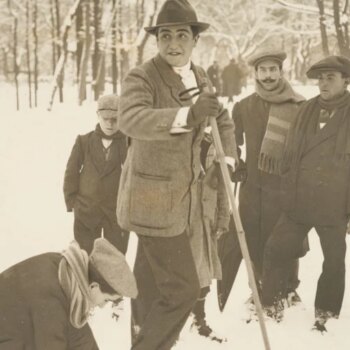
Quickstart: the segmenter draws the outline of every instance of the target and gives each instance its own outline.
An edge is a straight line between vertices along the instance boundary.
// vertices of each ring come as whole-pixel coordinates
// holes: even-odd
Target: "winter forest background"
[[[142,29],[154,23],[157,11],[165,0],[0,0],[0,106],[1,110],[0,147],[0,271],[30,256],[48,251],[59,251],[65,248],[72,238],[73,216],[66,212],[62,193],[63,175],[68,156],[77,134],[83,134],[93,129],[96,122],[96,101],[99,96],[108,93],[120,93],[121,81],[129,69],[153,56],[156,51],[155,40]],[[284,69],[286,75],[298,92],[309,98],[318,93],[314,82],[306,80],[305,71],[313,62],[328,54],[340,54],[350,57],[349,18],[349,0],[190,0],[200,20],[211,23],[210,29],[202,34],[192,60],[206,68],[216,59],[222,69],[233,56],[247,73],[247,84],[238,98],[242,98],[253,91],[254,76],[245,63],[247,58],[263,45],[284,49],[288,55]],[[318,276],[321,270],[322,254],[316,234],[312,232],[310,236],[311,250],[300,264],[300,294],[304,304],[286,311],[285,320],[280,324],[266,322],[272,349],[343,350],[350,348],[350,288],[346,289],[341,319],[329,321],[328,333],[323,336],[310,331],[313,321],[313,302]],[[263,346],[258,323],[245,324],[246,311],[244,304],[250,293],[243,263],[225,310],[222,314],[218,310],[214,283],[207,304],[208,321],[214,329],[229,338],[226,344],[213,343],[190,331],[190,322],[183,328],[176,350],[213,349],[261,350]],[[91,324],[101,350],[130,349],[129,319],[130,315],[129,303],[126,299],[118,322],[112,319],[110,307],[95,311]],[[131,265],[135,256],[136,236],[132,235],[127,257]],[[348,253],[346,265],[350,267],[350,258]]]

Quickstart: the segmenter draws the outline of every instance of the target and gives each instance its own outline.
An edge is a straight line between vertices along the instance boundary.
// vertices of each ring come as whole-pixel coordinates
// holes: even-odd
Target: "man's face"
[[[111,110],[101,110],[97,112],[98,116],[98,119],[102,130],[105,134],[109,136],[112,135],[118,131],[117,120],[117,111]]]
[[[107,304],[105,303],[111,302],[109,301],[114,302],[121,298],[121,296],[117,294],[113,294],[105,293],[102,292],[98,283],[94,282],[89,285],[90,298],[92,303],[91,307],[97,307],[97,306],[101,308]]]
[[[319,74],[318,83],[319,88],[321,97],[325,100],[331,100],[340,96],[345,92],[347,84],[346,83],[349,78],[344,78],[340,72],[334,71],[326,71]]]
[[[192,31],[190,26],[186,25],[177,25],[179,26],[160,27],[158,33],[157,40],[157,44],[160,55],[168,64],[174,67],[181,67],[185,65],[189,62],[193,49],[196,45],[197,38],[194,38]]]
[[[265,60],[261,62],[260,62],[256,68],[255,75],[256,78],[266,90],[270,91],[274,90],[278,87],[280,80],[282,77],[282,72],[280,68],[278,63],[272,60]]]

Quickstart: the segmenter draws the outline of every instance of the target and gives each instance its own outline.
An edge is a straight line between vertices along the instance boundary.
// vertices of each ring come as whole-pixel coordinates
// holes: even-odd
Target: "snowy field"
[[[65,165],[76,136],[92,130],[96,124],[95,103],[87,102],[80,108],[75,102],[75,90],[69,95],[70,100],[63,105],[55,104],[52,112],[47,112],[44,107],[30,110],[25,108],[19,112],[14,112],[14,90],[2,84],[0,96],[1,115],[0,146],[1,179],[0,184],[0,232],[1,238],[0,271],[30,256],[48,251],[59,251],[65,248],[73,237],[72,229],[73,217],[71,213],[66,213],[62,189]],[[346,289],[341,318],[328,322],[328,333],[323,335],[311,331],[313,320],[313,303],[317,280],[321,269],[322,255],[316,233],[311,231],[310,238],[311,251],[301,260],[299,293],[303,300],[303,305],[286,311],[284,321],[280,324],[267,321],[267,328],[272,350],[345,350],[350,349],[350,292]],[[250,294],[245,267],[242,263],[241,268],[224,313],[220,313],[217,306],[215,284],[207,300],[207,318],[212,328],[228,338],[228,343],[220,344],[211,342],[190,331],[190,319],[185,326],[175,350],[213,349],[260,350],[264,348],[258,323],[245,324],[244,317],[246,316],[244,303]],[[96,310],[91,322],[92,327],[101,350],[130,349],[130,336],[129,327],[130,309],[128,300],[124,300],[124,308],[118,322],[111,318],[111,310],[108,306],[104,309]],[[297,86],[296,89],[307,97],[312,97],[318,92],[314,86],[307,87]],[[134,258],[136,243],[136,238],[133,234],[127,257],[132,266]],[[346,266],[350,266],[349,253]],[[245,94],[252,91],[250,86]],[[350,277],[347,271],[347,282]]]

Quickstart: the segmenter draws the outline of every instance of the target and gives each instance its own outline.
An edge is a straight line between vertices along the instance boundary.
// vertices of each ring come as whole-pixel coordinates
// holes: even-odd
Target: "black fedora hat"
[[[155,35],[158,28],[166,26],[183,25],[187,25],[197,27],[199,33],[207,29],[210,25],[207,23],[202,22],[198,22],[197,16],[195,10],[187,0],[166,0],[159,12],[157,19],[156,25],[154,26],[143,28],[149,33]]]

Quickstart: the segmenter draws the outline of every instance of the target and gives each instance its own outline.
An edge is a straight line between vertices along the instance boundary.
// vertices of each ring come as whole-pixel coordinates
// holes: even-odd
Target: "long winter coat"
[[[288,215],[292,217],[298,222],[302,223],[332,226],[346,221],[350,215],[350,161],[335,161],[334,152],[336,146],[337,134],[342,119],[338,113],[320,130],[316,131],[316,126],[314,135],[309,137],[306,145],[303,150],[301,158],[296,168],[292,167],[283,175],[282,187],[283,193],[283,206]]]
[[[198,190],[198,181],[201,170],[200,159],[200,145],[204,135],[204,129],[209,124],[207,120],[191,132],[171,135],[170,130],[179,108],[192,105],[192,100],[182,101],[179,94],[186,89],[180,77],[159,55],[140,66],[133,69],[124,80],[120,102],[120,115],[118,120],[120,129],[126,135],[131,138],[131,143],[121,176],[117,206],[117,215],[120,226],[125,229],[142,235],[164,237],[176,236],[184,232],[189,225],[195,224],[195,209],[199,205]],[[233,135],[234,127],[226,111],[222,110],[217,120],[218,125],[226,155],[233,157],[235,153],[235,144]],[[210,86],[209,80],[202,69],[192,65],[199,86],[203,82]]]
[[[239,209],[244,229],[247,236],[247,240],[250,253],[252,259],[259,268],[262,263],[263,252],[266,241],[278,219],[281,213],[281,205],[280,192],[281,180],[280,176],[267,173],[258,169],[258,160],[267,125],[270,108],[270,104],[262,99],[256,92],[236,103],[233,110],[233,118],[235,125],[235,130],[236,140],[238,145],[243,145],[245,135],[246,155],[246,163],[247,179],[241,184],[239,198]],[[297,109],[297,103],[294,108]]]
[[[116,200],[118,192],[118,186],[123,163],[125,159],[127,151],[127,145],[125,136],[119,131],[116,137],[111,144],[109,160],[105,162],[105,156],[101,137],[94,130],[84,135],[78,135],[67,164],[64,180],[64,193],[67,210],[70,211],[74,208],[74,213],[77,218],[93,229],[99,224],[105,215],[112,222],[116,222]]]
[[[74,328],[69,322],[69,302],[58,281],[58,267],[62,256],[57,253],[47,253],[26,260],[8,269],[0,274],[0,350],[99,350],[90,328],[87,324],[81,329]]]

